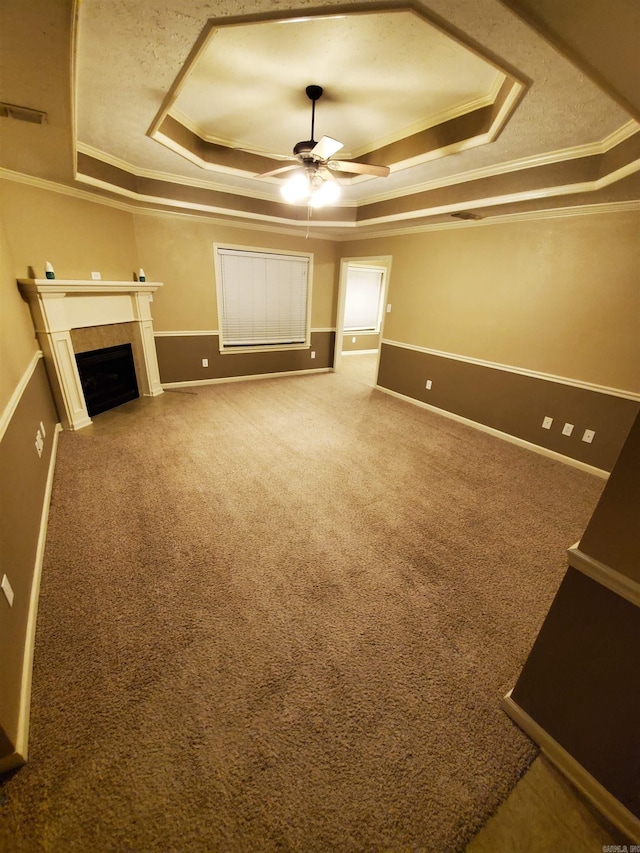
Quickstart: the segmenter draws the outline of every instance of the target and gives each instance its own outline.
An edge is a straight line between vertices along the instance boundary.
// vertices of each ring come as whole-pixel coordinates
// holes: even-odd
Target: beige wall
[[[393,305],[392,313],[385,315],[384,338],[409,344],[631,391],[640,391],[640,215],[636,211],[468,227],[343,244],[341,256],[366,255],[375,247],[376,252],[393,255],[388,301]]]
[[[139,267],[132,214],[114,207],[11,181],[5,181],[5,208],[11,212],[5,221],[14,259],[15,277],[29,277],[29,266],[33,267],[37,277],[44,278],[45,261],[52,262],[58,279],[90,279],[92,271],[100,271],[103,280],[131,280]]]
[[[332,241],[308,239],[298,237],[220,225],[205,219],[199,219],[193,216],[135,214],[135,230],[140,259],[148,280],[162,280],[165,286],[155,297],[152,309],[155,331],[210,331],[218,329],[213,244],[217,242],[248,247],[313,253],[314,259],[312,310],[311,328],[328,328],[334,326],[337,284],[336,247]]]
[[[30,316],[28,305],[22,300],[16,284],[15,265],[5,226],[8,215],[7,201],[3,192],[4,185],[0,181],[0,412],[4,411],[13,393],[26,371],[32,359],[39,348]]]

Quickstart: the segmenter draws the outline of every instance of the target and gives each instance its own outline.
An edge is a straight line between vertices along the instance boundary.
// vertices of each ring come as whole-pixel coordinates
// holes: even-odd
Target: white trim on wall
[[[154,331],[154,337],[172,336],[176,337],[191,336],[219,336],[219,330],[175,330],[171,331]],[[311,334],[318,333],[335,332],[335,327],[329,327],[325,328],[311,328]]]
[[[17,737],[13,753],[0,759],[0,772],[5,772],[26,763],[28,755],[28,744],[33,663],[40,585],[43,565],[50,504],[52,492],[59,434],[62,430],[62,425],[57,423],[54,430],[49,466],[44,495],[32,582],[25,639],[22,673]]]
[[[257,380],[264,379],[286,377],[332,372],[332,368],[318,368],[287,371],[259,374],[250,374],[234,376],[222,377],[200,380],[189,380],[162,384],[163,389],[217,384]]]
[[[620,389],[546,373],[471,357],[391,340],[383,339],[380,343],[414,351],[504,371],[591,391],[640,402],[640,393]]]
[[[628,601],[636,607],[640,607],[640,583],[581,551],[578,542],[568,550],[568,560],[570,566],[586,575],[601,585]]]
[[[604,479],[608,479],[610,472],[596,467],[549,449],[491,427],[429,404],[379,385],[375,385],[376,389],[397,398],[447,418],[451,419],[487,433],[501,439],[533,451],[539,454],[556,460],[580,469]]]
[[[26,369],[14,390],[8,402],[0,416],[0,441],[1,441],[10,422],[38,364],[43,355],[42,350],[37,350],[34,354]]]
[[[600,812],[631,839],[640,840],[640,820],[579,763],[574,757],[512,699],[512,690],[501,701],[502,709],[533,741],[539,745],[542,751],[555,767],[580,791],[589,799]],[[614,849],[627,849],[622,847]]]

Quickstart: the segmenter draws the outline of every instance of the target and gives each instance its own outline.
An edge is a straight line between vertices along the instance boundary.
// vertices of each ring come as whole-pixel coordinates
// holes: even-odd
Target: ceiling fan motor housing
[[[296,156],[309,154],[316,145],[317,144],[315,140],[308,140],[304,141],[301,141],[296,144],[293,149],[293,152]]]

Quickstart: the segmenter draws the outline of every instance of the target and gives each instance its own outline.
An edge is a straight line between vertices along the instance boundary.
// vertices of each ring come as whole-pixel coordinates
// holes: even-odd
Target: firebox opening
[[[76,359],[88,413],[90,417],[139,397],[139,395],[131,344],[125,344],[77,354]]]

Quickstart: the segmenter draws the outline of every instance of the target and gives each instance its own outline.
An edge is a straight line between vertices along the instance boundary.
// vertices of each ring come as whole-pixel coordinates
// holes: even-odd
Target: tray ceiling
[[[469,213],[486,218],[598,204],[629,204],[639,199],[640,139],[637,110],[598,71],[614,49],[606,44],[591,64],[579,49],[595,50],[584,31],[598,29],[598,3],[586,0],[580,42],[571,50],[565,0],[544,4],[544,22],[531,14],[540,0],[426,0],[420,3],[318,2],[305,11],[258,0],[241,7],[230,0],[211,3],[200,0],[86,0],[82,3],[8,0],[4,14],[18,37],[10,42],[6,61],[11,79],[2,100],[50,112],[49,125],[27,129],[4,118],[3,166],[7,169],[79,187],[135,207],[178,210],[281,229],[306,221],[307,209],[282,203],[279,178],[257,179],[255,174],[277,167],[296,142],[309,138],[311,111],[304,87],[314,82],[326,90],[317,106],[315,139],[326,134],[344,142],[340,159],[358,159],[390,166],[388,179],[341,175],[342,196],[337,206],[313,212],[313,228],[335,238],[478,220],[452,219],[452,214]],[[58,166],[65,159],[35,140],[55,128],[61,145],[61,126],[53,119],[62,70],[26,61],[19,33],[37,18],[43,36],[63,40],[72,55],[73,174]],[[612,0],[606,15],[623,14],[619,53],[632,41],[637,15],[627,0]],[[621,81],[625,64],[618,56],[615,71]],[[57,57],[49,40],[47,54],[52,65]],[[18,80],[20,66],[30,71]]]

